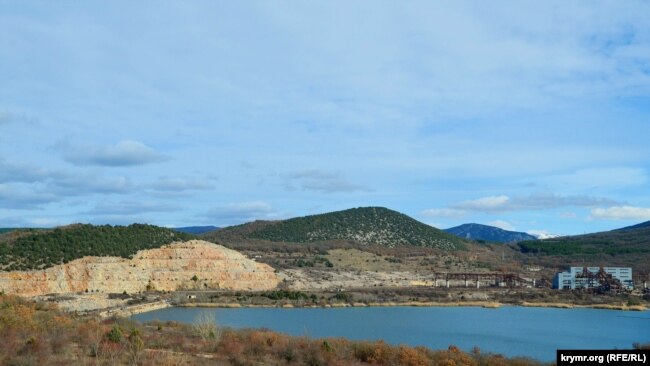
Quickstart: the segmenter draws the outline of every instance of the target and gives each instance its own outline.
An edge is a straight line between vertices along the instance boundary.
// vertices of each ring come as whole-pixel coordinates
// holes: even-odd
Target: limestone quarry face
[[[174,243],[155,249],[138,251],[131,259],[115,257],[86,257],[42,270],[26,271],[0,272],[0,289],[6,293],[29,296],[86,292],[113,293],[133,293],[147,290],[172,291],[182,289],[218,289],[259,291],[273,289],[279,284],[279,280],[272,267],[247,258],[239,252],[205,241],[194,240]]]

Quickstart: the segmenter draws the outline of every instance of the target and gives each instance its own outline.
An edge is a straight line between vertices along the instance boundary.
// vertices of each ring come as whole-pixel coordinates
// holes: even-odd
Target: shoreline
[[[412,302],[387,302],[379,303],[375,302],[367,303],[339,303],[320,305],[313,305],[297,306],[291,303],[281,304],[251,304],[229,303],[189,303],[174,305],[174,307],[195,307],[218,308],[336,308],[359,307],[398,307],[402,306],[417,307],[472,307],[499,308],[502,304],[495,302],[481,301],[445,303],[439,302]]]
[[[588,308],[606,310],[638,311],[646,311],[649,309],[644,305],[606,304],[592,304],[586,305],[566,303],[535,303],[523,302],[517,306],[528,307],[534,307],[557,308],[573,309]]]
[[[159,301],[147,303],[132,305],[123,306],[118,308],[100,309],[96,312],[98,316],[103,319],[114,317],[129,317],[137,314],[144,313],[151,311],[159,310],[167,308],[174,307],[175,306],[164,300],[159,300]]]
[[[189,303],[174,305],[169,304],[169,307],[206,308],[309,308],[337,308],[360,307],[467,307],[498,308],[504,306],[533,307],[546,308],[579,309],[589,308],[593,309],[631,311],[648,311],[649,309],[643,305],[639,305],[593,304],[586,305],[566,303],[539,303],[523,302],[519,304],[514,304],[491,301],[446,302],[418,302],[410,301],[412,302],[354,303],[340,303],[321,305],[315,305],[297,306],[291,303],[281,304],[252,304],[230,303]]]

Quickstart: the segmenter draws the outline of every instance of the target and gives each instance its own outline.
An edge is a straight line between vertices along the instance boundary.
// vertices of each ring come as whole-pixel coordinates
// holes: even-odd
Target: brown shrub
[[[429,358],[418,350],[410,347],[403,346],[399,346],[398,351],[398,357],[400,365],[409,366],[426,366],[430,364]]]

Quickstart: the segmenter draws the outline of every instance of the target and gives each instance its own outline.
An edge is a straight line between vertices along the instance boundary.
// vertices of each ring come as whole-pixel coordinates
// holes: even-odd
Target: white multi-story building
[[[555,275],[553,282],[553,288],[560,289],[568,289],[591,288],[598,287],[602,285],[598,280],[584,275],[584,270],[586,270],[593,275],[597,275],[601,269],[601,267],[570,267],[569,271],[560,272]],[[633,289],[634,287],[632,276],[632,268],[628,267],[602,267],[603,271],[607,274],[618,280],[624,289]]]

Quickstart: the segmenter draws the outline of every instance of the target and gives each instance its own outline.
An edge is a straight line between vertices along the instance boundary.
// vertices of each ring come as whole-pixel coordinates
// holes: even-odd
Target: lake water
[[[397,307],[286,309],[274,308],[246,308],[232,309],[210,308],[170,308],[134,315],[134,320],[145,321],[156,319],[164,321],[171,320],[188,323],[192,323],[200,313],[206,311],[213,312],[219,325],[237,328],[265,328],[297,336],[306,335],[312,337],[342,337],[358,340],[375,340],[382,339],[391,344],[423,345],[435,349],[446,349],[451,343],[469,352],[476,345],[484,352],[500,353],[509,356],[526,356],[545,361],[554,361],[556,349],[630,349],[634,342],[650,343],[650,311],[635,312],[589,309],[566,309],[513,307],[508,306],[495,309],[472,307]]]

